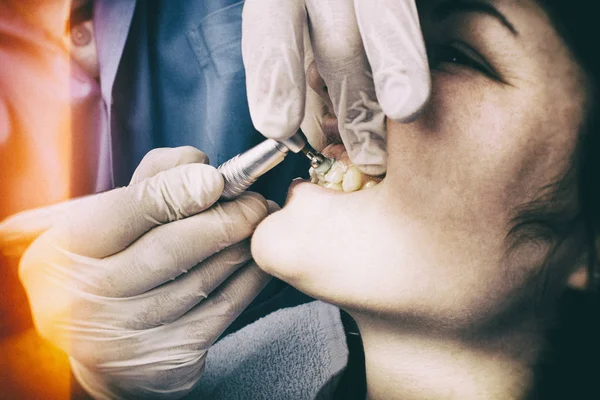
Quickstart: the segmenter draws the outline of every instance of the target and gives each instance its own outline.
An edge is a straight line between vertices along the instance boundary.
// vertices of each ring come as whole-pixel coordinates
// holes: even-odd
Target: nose
[[[328,113],[335,116],[335,111],[330,97],[328,91],[327,86],[324,80],[320,74],[317,68],[316,62],[313,60],[306,70],[306,77],[308,84],[323,100],[328,108]]]

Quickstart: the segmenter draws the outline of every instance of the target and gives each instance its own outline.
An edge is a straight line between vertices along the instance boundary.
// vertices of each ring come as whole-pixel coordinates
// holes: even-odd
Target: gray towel
[[[276,400],[312,400],[316,398],[330,398],[340,376],[348,361],[348,350],[338,308],[320,301],[316,301],[300,306],[279,310],[228,336],[212,347],[207,357],[206,367],[199,385],[188,398],[207,400],[257,400],[261,399]]]

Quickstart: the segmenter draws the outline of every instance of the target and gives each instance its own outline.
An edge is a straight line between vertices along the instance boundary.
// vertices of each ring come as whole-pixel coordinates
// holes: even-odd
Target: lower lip
[[[297,195],[299,193],[312,193],[321,195],[334,194],[340,193],[320,186],[312,183],[308,180],[298,178],[298,179],[293,180],[288,189],[287,202],[290,200],[293,195]]]
[[[300,178],[297,178],[293,180],[288,189],[290,192],[295,187],[298,185],[305,183],[312,183],[308,180]]]

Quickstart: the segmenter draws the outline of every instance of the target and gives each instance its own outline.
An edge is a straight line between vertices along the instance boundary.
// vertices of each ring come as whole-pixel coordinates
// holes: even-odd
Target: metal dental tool
[[[309,145],[306,138],[300,131],[290,138],[284,141],[279,142],[272,139],[268,139],[260,143],[254,147],[236,156],[222,164],[218,169],[224,178],[225,184],[221,199],[228,200],[234,199],[245,191],[260,177],[280,163],[281,163],[290,151],[297,153],[301,152],[310,160],[312,168],[318,169],[320,173],[325,173],[331,168],[333,161],[318,152]]]

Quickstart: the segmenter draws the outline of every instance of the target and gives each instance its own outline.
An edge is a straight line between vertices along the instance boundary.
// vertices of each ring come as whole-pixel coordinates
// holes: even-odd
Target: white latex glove
[[[251,116],[256,129],[267,137],[277,140],[287,139],[297,131],[303,119],[306,93],[305,68],[305,56],[310,57],[311,45],[318,70],[325,81],[338,119],[340,133],[351,161],[365,173],[378,176],[386,171],[386,144],[385,116],[400,122],[409,122],[417,116],[429,97],[431,84],[426,52],[420,26],[415,0],[246,0],[243,12],[242,50],[247,79],[247,89]]]
[[[47,215],[40,226],[34,227],[32,217],[26,212],[6,220],[0,226],[0,237],[7,233],[3,248],[19,242],[17,235],[20,220],[25,224],[23,243],[31,240],[35,232],[43,232],[24,253],[20,265],[20,276],[28,295],[36,327],[41,335],[69,354],[74,373],[84,388],[95,398],[179,398],[191,390],[200,379],[207,351],[212,344],[269,281],[270,277],[259,270],[251,259],[248,238],[256,226],[268,213],[268,203],[259,194],[247,193],[232,202],[217,203],[223,187],[222,177],[212,166],[202,164],[207,158],[199,151],[189,148],[153,150],[141,163],[130,186],[46,209],[33,211],[31,215]]]

